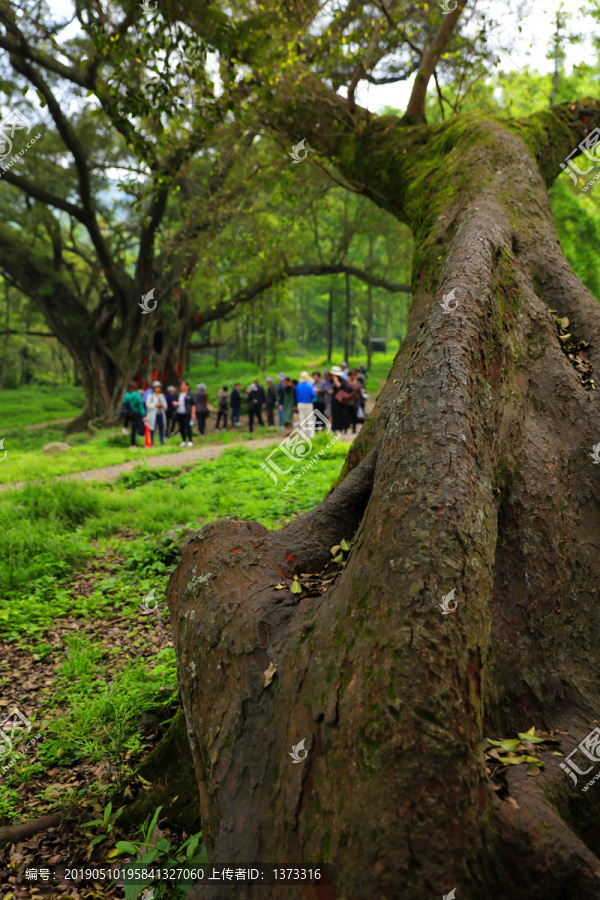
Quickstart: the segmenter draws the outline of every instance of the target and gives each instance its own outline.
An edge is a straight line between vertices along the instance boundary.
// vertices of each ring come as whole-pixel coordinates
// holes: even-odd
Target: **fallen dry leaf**
[[[264,686],[265,688],[272,682],[277,670],[277,666],[270,662],[268,669],[264,671]]]

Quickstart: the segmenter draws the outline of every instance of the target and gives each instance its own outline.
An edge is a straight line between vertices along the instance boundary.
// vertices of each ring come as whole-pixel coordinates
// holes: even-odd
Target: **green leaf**
[[[119,852],[123,852],[132,854],[137,852],[137,846],[130,842],[126,841],[120,841],[116,843],[116,848]]]
[[[526,756],[518,756],[514,757],[503,757],[501,760],[502,763],[506,765],[513,765],[520,764],[526,762],[527,758]]]
[[[527,756],[525,760],[526,762],[530,764],[534,764],[539,767],[543,767],[545,764],[544,762],[535,757],[529,756]]]
[[[90,848],[98,844],[107,838],[107,835],[99,835],[92,839],[92,840],[89,845]]]
[[[487,738],[488,742],[494,746],[500,747],[508,752],[512,752],[516,750],[519,746],[522,740],[518,739],[507,739],[499,741],[495,741]]]
[[[295,594],[298,594],[302,592],[302,588],[301,584],[297,581],[293,581],[290,588],[291,592]]]
[[[343,551],[347,552],[349,550],[349,546],[347,542],[343,539],[340,542],[340,547]]]
[[[150,839],[158,821],[160,813],[163,808],[161,804],[156,810],[153,816],[150,824],[147,831],[148,840]]]
[[[343,561],[343,554],[341,553],[339,553],[333,560],[334,563],[339,563]]]
[[[523,733],[518,733],[519,738],[523,740],[528,740],[532,743],[543,743],[545,739],[535,737],[535,728],[533,725],[527,732]]]
[[[188,858],[192,857],[197,847],[200,840],[201,834],[196,834],[190,839],[188,849],[187,847],[186,855]]]
[[[110,801],[104,811],[103,819],[103,823],[106,824],[108,821],[110,817],[112,810],[112,804]]]

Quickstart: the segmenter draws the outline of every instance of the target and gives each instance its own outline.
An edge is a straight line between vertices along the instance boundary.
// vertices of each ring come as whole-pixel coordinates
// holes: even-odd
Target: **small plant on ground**
[[[136,855],[135,859],[122,865],[125,876],[124,894],[126,900],[137,900],[144,889],[153,887],[155,900],[166,896],[167,888],[173,900],[184,900],[199,876],[193,872],[209,863],[204,843],[200,843],[202,832],[192,836],[177,848],[173,848],[170,840],[156,830],[162,806],[157,809],[148,824],[148,818],[140,830],[141,841],[118,841],[114,850],[108,854],[110,860],[120,854]],[[152,877],[153,871],[159,869],[172,869],[176,878],[167,882]]]

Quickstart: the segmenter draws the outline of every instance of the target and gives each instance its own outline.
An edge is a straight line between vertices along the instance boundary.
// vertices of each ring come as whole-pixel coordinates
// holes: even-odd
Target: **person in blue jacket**
[[[310,436],[314,435],[315,428],[314,417],[314,404],[317,398],[313,385],[313,380],[307,371],[303,371],[300,375],[299,382],[295,389],[296,404],[298,412],[298,423],[304,432]]]

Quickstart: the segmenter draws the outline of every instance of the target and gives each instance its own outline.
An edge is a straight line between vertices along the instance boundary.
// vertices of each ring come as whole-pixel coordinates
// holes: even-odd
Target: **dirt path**
[[[73,414],[71,417],[65,418],[56,419],[52,421],[30,424],[23,426],[23,430],[40,430],[45,428],[49,428],[55,425],[67,424],[72,421],[75,417]]]
[[[280,442],[283,438],[282,433],[271,437],[227,444],[215,444],[203,446],[161,456],[147,456],[141,457],[132,453],[132,459],[127,462],[106,467],[66,474],[57,476],[57,480],[104,481],[112,482],[117,480],[123,472],[131,471],[135,466],[144,463],[151,467],[161,466],[174,467],[180,467],[201,460],[210,460],[219,457],[225,450],[241,446],[251,449],[260,449]],[[22,481],[0,484],[0,492],[10,489],[16,489],[24,487],[27,482]],[[349,433],[340,435],[339,439],[348,442],[355,436]]]

